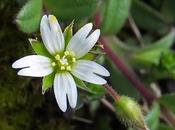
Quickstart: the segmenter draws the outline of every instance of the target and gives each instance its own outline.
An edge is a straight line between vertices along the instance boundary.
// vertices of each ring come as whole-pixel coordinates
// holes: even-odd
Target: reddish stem
[[[105,51],[107,55],[115,65],[128,79],[141,94],[148,102],[149,103],[151,104],[156,98],[155,96],[151,94],[151,93],[144,85],[139,79],[133,70],[129,69],[125,63],[121,60],[119,56],[115,54],[109,46],[106,39],[103,36],[102,38],[101,36],[100,41],[104,47],[104,53]]]
[[[116,91],[111,87],[107,84],[104,84],[103,86],[107,91],[114,99],[116,102],[119,101],[120,97]]]

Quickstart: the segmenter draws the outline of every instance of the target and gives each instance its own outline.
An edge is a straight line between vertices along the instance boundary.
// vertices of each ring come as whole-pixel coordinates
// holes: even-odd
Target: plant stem
[[[147,101],[150,105],[151,104],[158,98],[152,94],[140,80],[137,76],[133,70],[129,69],[129,67],[121,60],[119,56],[115,54],[109,46],[107,41],[105,37],[101,37],[100,40],[104,48],[104,52],[106,52],[108,56],[115,65],[128,79],[140,93]],[[171,111],[170,111],[163,106],[161,106],[161,111],[164,117],[168,123],[175,127],[175,118],[171,113]],[[98,28],[100,27],[101,21],[100,13],[98,11],[95,17],[95,27]],[[112,93],[109,95],[114,96]],[[114,90],[113,90],[114,92],[116,91]],[[118,99],[117,97],[116,99]]]
[[[134,19],[130,16],[128,19],[129,21],[129,25],[130,23],[131,28],[135,35],[141,46],[142,47],[146,46],[144,44],[144,40],[143,42],[142,36],[136,24],[135,23]]]
[[[107,84],[103,84],[105,85],[102,85],[107,91],[111,96],[112,98],[113,96],[113,98],[116,102],[119,101],[120,97],[118,93],[111,87]]]
[[[113,112],[115,113],[116,112],[115,109],[111,103],[107,100],[106,99],[104,96],[101,100],[102,103]]]
[[[104,47],[104,50],[108,56],[113,62],[118,69],[119,67],[119,69],[128,79],[144,97],[147,101],[150,104],[157,98],[153,95],[151,93],[138,78],[136,74],[124,64],[124,63],[112,50],[108,45],[107,41],[103,36],[102,38],[101,36],[100,41]]]

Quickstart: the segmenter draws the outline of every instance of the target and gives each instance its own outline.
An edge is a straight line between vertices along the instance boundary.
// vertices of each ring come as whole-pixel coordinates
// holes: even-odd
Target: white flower
[[[26,56],[20,59],[13,63],[12,67],[18,69],[22,69],[18,71],[18,75],[36,77],[43,77],[55,72],[54,85],[54,91],[55,95],[58,105],[63,112],[65,112],[67,108],[67,97],[71,107],[75,109],[77,102],[77,90],[75,82],[72,75],[80,79],[90,83],[99,84],[104,84],[107,82],[101,76],[110,76],[109,72],[102,66],[93,61],[83,60],[82,57],[90,51],[97,41],[99,37],[100,33],[100,29],[97,29],[91,33],[92,27],[92,23],[89,23],[82,27],[70,40],[66,47],[65,44],[64,36],[55,16],[51,15],[48,16],[44,15],[41,20],[40,29],[42,39],[45,46],[48,51],[54,58],[50,58],[45,56],[37,55],[32,55]]]

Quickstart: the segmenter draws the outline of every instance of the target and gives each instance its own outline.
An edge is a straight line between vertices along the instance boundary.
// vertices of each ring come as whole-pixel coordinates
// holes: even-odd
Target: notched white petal
[[[42,68],[37,68],[39,67],[33,68],[25,68],[20,70],[17,74],[23,76],[38,77],[43,77],[48,75],[53,72],[52,68],[47,66],[48,67]]]
[[[99,76],[92,73],[87,73],[87,71],[82,70],[78,69],[77,70],[73,70],[71,73],[76,77],[84,81],[91,83],[98,84],[103,85],[101,84],[106,84],[107,83],[106,80],[105,80]]]
[[[54,92],[57,103],[60,109],[64,112],[67,110],[67,103],[66,94],[66,90],[65,83],[66,85],[64,74],[56,74],[54,80]]]
[[[77,88],[74,80],[72,76],[70,75],[72,74],[66,73],[65,74],[65,83],[67,83],[65,87],[66,87],[68,100],[71,107],[71,108],[75,108],[77,103]]]
[[[48,51],[52,54],[56,53],[55,52],[54,50],[52,38],[50,29],[47,15],[44,15],[41,20],[40,27],[40,31],[43,42]]]
[[[49,19],[50,28],[53,41],[53,46],[54,44],[55,51],[59,52],[64,50],[65,43],[64,42],[64,36],[60,26],[55,16],[53,15],[49,15],[48,19]]]
[[[28,55],[30,56],[26,56],[22,58],[21,58],[13,63],[12,66],[12,68],[22,68],[32,66],[36,66],[40,64],[43,65],[41,64],[45,64],[49,65],[50,63],[50,59],[44,56],[36,55]]]
[[[78,60],[77,63],[76,62],[78,68],[83,69],[87,69],[89,72],[97,74],[102,76],[106,76],[106,77],[110,76],[110,74],[108,70],[101,65],[93,61],[85,60]]]
[[[100,30],[99,29],[95,30],[92,34],[90,34],[84,42],[85,43],[81,46],[79,46],[79,51],[76,52],[76,57],[79,58],[83,57],[83,56],[89,52],[96,43],[98,41],[100,34]]]
[[[109,76],[110,74],[104,67],[92,61],[82,60],[78,60],[80,61],[77,61],[75,65],[73,67],[71,73],[78,78],[79,78],[87,82],[93,83],[96,84],[106,84],[106,80],[104,80],[101,76],[100,78],[100,74],[102,76]]]
[[[68,51],[73,51],[75,54],[76,58],[80,58],[84,56],[84,55],[90,51],[95,44],[99,38],[100,34],[100,30],[98,29],[93,32],[89,35],[89,34],[92,29],[92,23],[89,23],[84,26],[73,36],[68,45],[67,48]]]
[[[49,15],[47,18],[47,15],[44,15],[41,20],[40,27],[41,36],[45,46],[46,46],[47,50],[52,54],[54,54],[58,52],[61,52],[64,48],[64,37],[59,24],[57,21],[56,17],[52,15]]]
[[[78,33],[75,33],[73,37],[71,39],[67,47],[68,52],[69,51],[74,51],[72,52],[76,53],[78,48],[80,47],[78,46],[84,44],[84,42],[86,38],[92,29],[93,26],[92,23],[89,23],[85,25],[76,32]]]
[[[26,56],[16,61],[12,64],[12,67],[17,69],[21,69],[18,73],[18,75],[27,76],[38,77],[42,77],[47,75],[53,72],[53,68],[51,67],[51,63],[50,59],[44,56],[36,55],[29,55],[31,56]]]

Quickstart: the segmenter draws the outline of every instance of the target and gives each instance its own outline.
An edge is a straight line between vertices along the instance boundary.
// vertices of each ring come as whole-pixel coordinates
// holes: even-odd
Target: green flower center
[[[73,52],[66,51],[62,54],[56,54],[54,57],[54,59],[51,64],[57,72],[70,71],[71,71],[73,63],[77,62],[76,61],[76,59],[73,53]]]

